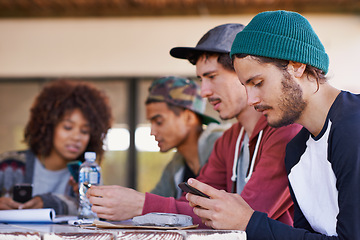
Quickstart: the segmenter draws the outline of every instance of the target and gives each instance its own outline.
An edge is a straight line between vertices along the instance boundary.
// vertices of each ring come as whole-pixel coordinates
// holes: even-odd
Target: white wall
[[[172,74],[181,75],[194,75],[194,69],[188,62],[172,58],[168,53],[171,48],[177,46],[193,46],[207,30],[217,25],[230,22],[248,23],[253,15],[198,17],[118,18],[37,19],[0,19],[0,77],[79,76],[157,76]],[[339,88],[360,92],[360,80],[357,76],[358,68],[357,60],[360,53],[360,17],[353,15],[335,15],[305,15],[309,20],[322,41],[330,57],[330,68],[329,75],[333,84]]]

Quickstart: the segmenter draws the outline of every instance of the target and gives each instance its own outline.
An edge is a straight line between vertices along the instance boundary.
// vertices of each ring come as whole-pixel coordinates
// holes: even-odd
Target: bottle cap
[[[85,159],[85,160],[90,161],[95,161],[96,159],[96,153],[94,152],[85,152],[85,157],[84,155]]]

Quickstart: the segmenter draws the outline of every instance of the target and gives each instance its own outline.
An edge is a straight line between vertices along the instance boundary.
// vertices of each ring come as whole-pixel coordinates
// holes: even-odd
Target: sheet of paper
[[[177,230],[194,229],[198,227],[198,224],[185,227],[171,227],[151,226],[146,226],[142,225],[142,226],[135,225],[131,222],[125,222],[123,221],[119,223],[112,223],[104,221],[94,220],[93,225],[97,227],[98,228],[107,228],[114,229],[118,228],[120,229],[122,228],[127,229],[125,228],[132,229],[150,229],[169,230]]]

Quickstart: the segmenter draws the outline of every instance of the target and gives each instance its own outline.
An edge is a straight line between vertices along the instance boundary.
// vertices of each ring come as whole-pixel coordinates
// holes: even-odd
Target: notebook
[[[77,216],[56,216],[54,209],[50,208],[46,208],[42,209],[32,209],[10,210],[0,210],[0,222],[5,223],[22,223],[20,222],[27,223],[62,223],[66,222],[67,224],[68,220],[71,220],[78,219]]]

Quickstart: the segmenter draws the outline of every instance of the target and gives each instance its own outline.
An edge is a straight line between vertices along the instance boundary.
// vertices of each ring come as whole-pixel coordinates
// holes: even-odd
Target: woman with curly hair
[[[105,94],[89,83],[64,80],[58,80],[47,84],[36,98],[32,106],[29,120],[25,129],[25,142],[29,145],[29,150],[7,152],[0,155],[0,188],[1,192],[0,203],[0,209],[39,208],[53,208],[57,214],[77,214],[77,202],[73,189],[69,183],[70,173],[66,164],[71,161],[82,159],[84,152],[89,151],[95,152],[100,161],[104,153],[103,146],[103,141],[112,122],[112,116],[108,98]],[[29,183],[33,185],[32,199],[24,203],[14,202],[9,194],[14,185],[19,183]]]

